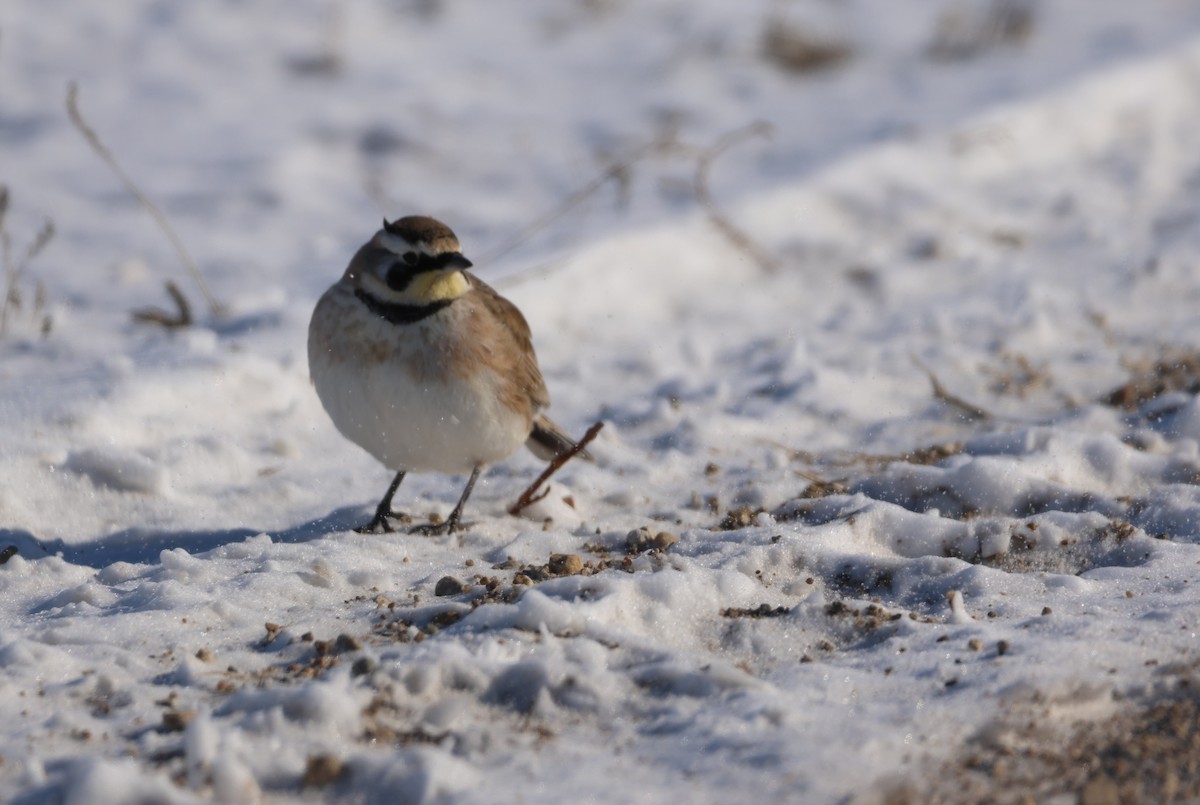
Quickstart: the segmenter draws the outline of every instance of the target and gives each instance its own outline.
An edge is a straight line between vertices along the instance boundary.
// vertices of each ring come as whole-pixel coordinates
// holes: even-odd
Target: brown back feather
[[[500,338],[504,332],[515,341],[515,354],[519,355],[516,365],[502,368],[507,370],[515,386],[527,395],[533,407],[533,415],[550,405],[550,398],[538,365],[532,342],[530,328],[518,308],[473,274],[465,272],[469,278],[474,291],[482,305],[502,324]]]

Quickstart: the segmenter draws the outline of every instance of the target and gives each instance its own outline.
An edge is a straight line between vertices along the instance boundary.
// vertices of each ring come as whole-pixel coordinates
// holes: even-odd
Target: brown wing
[[[496,367],[511,378],[515,387],[512,391],[520,393],[528,399],[534,415],[540,410],[549,406],[550,400],[533,348],[530,329],[524,317],[514,305],[477,277],[468,273],[473,289],[486,309],[500,325],[495,336],[499,338],[507,337],[512,339],[514,350],[495,350],[492,355],[496,358],[506,352],[516,356],[515,363]]]

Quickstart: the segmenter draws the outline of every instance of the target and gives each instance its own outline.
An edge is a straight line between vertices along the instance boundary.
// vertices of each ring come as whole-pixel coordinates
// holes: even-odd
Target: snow
[[[1200,386],[1182,383],[1116,407],[1105,398],[1155,361],[1185,369],[1197,346],[1200,8],[1173,0],[1033,1],[1030,31],[950,58],[930,45],[939,36],[971,42],[988,2],[489,2],[106,4],[45,0],[0,10],[0,180],[11,192],[4,227],[16,263],[48,219],[56,233],[22,271],[0,354],[0,799],[22,802],[881,801],[898,783],[919,786],[970,746],[1004,741],[1019,718],[1064,730],[1114,717],[1195,668],[1200,594]],[[383,217],[431,213],[452,225],[481,275],[519,305],[530,323],[558,422],[576,435],[603,420],[593,462],[571,461],[521,517],[506,511],[543,467],[526,453],[495,466],[478,483],[461,536],[359,535],[391,474],[336,431],[310,387],[304,347],[311,308]],[[69,122],[63,101],[73,80],[85,118],[183,238],[224,310],[210,313],[161,232]],[[774,24],[849,46],[848,59],[811,73],[788,72],[763,53],[763,31]],[[692,186],[698,160],[723,137],[761,120],[772,128],[712,156],[708,189],[724,217],[772,260],[767,267],[715,227]],[[407,478],[395,502],[417,520],[452,509],[464,479],[423,473]],[[167,279],[188,295],[197,323],[174,331],[131,320],[131,311],[168,305]],[[553,220],[544,218],[614,165],[623,168]],[[434,595],[447,575],[459,593]]]

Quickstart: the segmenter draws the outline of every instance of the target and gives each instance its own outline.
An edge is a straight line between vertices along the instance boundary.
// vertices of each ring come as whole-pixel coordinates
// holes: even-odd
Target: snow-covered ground
[[[1198,798],[1196,722],[1160,731],[1163,706],[1193,712],[1200,644],[1200,364],[1200,5],[1182,0],[729,2],[600,0],[197,3],[40,0],[0,8],[0,182],[7,188],[4,328],[0,348],[0,798],[20,802],[783,802],[1162,801]],[[476,266],[527,314],[559,422],[577,434],[603,420],[594,463],[570,462],[523,518],[505,511],[542,468],[527,454],[494,467],[476,489],[462,536],[359,535],[390,474],[334,430],[309,385],[303,346],[312,305],[382,218],[431,213],[454,227]],[[182,237],[223,309],[213,315],[153,220],[69,121],[65,100],[74,80],[81,114]],[[418,518],[450,511],[464,479],[429,475],[407,479],[396,501]],[[181,330],[132,321],[132,310],[170,306],[165,280],[186,293],[198,322]],[[55,232],[41,253],[22,259],[48,220]],[[1139,755],[1129,734],[1166,741]]]

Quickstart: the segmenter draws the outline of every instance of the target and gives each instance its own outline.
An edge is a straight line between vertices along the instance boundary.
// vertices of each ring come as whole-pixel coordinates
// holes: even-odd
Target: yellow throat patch
[[[411,297],[415,303],[422,305],[440,301],[452,300],[467,292],[470,288],[470,283],[460,270],[448,273],[438,272],[430,272],[416,276],[405,290],[405,295]]]

